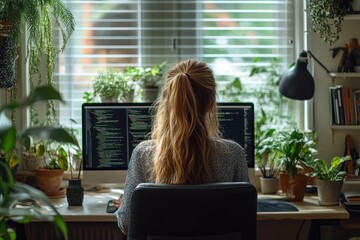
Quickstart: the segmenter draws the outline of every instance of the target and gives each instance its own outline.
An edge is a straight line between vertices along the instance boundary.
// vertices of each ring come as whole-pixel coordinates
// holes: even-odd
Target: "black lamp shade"
[[[304,50],[300,55],[295,66],[289,69],[282,77],[280,81],[279,90],[282,95],[288,98],[298,100],[306,100],[310,99],[314,96],[314,92],[315,88],[314,79],[307,69],[307,54]]]

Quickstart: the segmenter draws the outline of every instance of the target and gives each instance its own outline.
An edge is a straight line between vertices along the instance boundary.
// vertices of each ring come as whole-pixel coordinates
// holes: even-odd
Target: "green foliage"
[[[315,159],[314,161],[308,162],[306,163],[308,167],[312,168],[311,177],[316,177],[322,180],[327,180],[332,181],[339,180],[343,179],[346,174],[346,171],[341,171],[340,167],[343,163],[347,161],[352,160],[351,156],[347,156],[343,157],[336,156],[332,158],[332,159],[329,166],[328,166],[327,162],[321,159]]]
[[[336,42],[339,38],[339,34],[342,30],[342,24],[344,17],[348,12],[349,0],[340,1],[330,0],[307,0],[307,8],[309,11],[311,22],[311,30],[319,35],[323,40],[331,45]]]
[[[164,74],[163,69],[166,64],[166,62],[162,62],[164,63],[147,68],[138,67],[138,71],[141,73],[139,77],[139,86],[142,88],[157,88],[161,86],[163,82],[163,76]]]
[[[315,150],[314,148],[316,144],[315,138],[313,132],[308,132],[304,133],[297,129],[291,129],[287,131],[282,131],[278,134],[276,138],[270,139],[276,143],[279,154],[278,162],[279,166],[291,176],[295,176],[298,172],[298,168],[301,167],[306,166],[308,162],[312,161]]]
[[[255,161],[257,166],[260,170],[262,177],[267,178],[271,178],[276,177],[278,171],[278,167],[276,163],[279,153],[279,143],[275,140],[277,140],[274,135],[276,134],[275,129],[269,128],[266,131],[262,132],[262,136],[257,139],[257,143],[255,147],[257,149],[255,152],[256,156],[255,157]]]
[[[75,28],[75,21],[71,12],[67,9],[62,0],[3,0],[0,6],[0,19],[3,19],[9,22],[10,28],[10,38],[18,45],[25,29],[28,31],[27,46],[27,54],[30,59],[30,73],[38,73],[41,66],[41,58],[45,56],[47,65],[47,67],[51,67],[48,71],[48,77],[51,77],[52,82],[54,58],[58,51],[63,51],[69,39]],[[60,49],[55,49],[52,34],[55,26],[59,28],[61,33],[62,41]]]
[[[271,159],[278,154],[274,153],[270,154],[274,150],[271,142],[265,141],[264,140],[272,136],[274,136],[283,129],[295,127],[295,122],[291,120],[288,110],[290,101],[279,93],[278,87],[283,72],[278,59],[274,58],[268,66],[259,66],[261,59],[256,57],[253,61],[254,65],[250,70],[249,76],[251,81],[255,81],[259,78],[265,79],[266,84],[262,84],[261,86],[254,88],[249,88],[243,85],[240,78],[236,78],[229,84],[219,91],[219,94],[227,101],[250,101],[254,102],[255,108],[255,159],[258,167],[262,168],[262,166],[267,165],[273,166],[273,163],[265,163],[263,157],[264,153],[269,154]]]
[[[102,98],[111,98],[113,99],[122,98],[132,90],[132,86],[128,82],[126,78],[120,73],[112,70],[108,70],[98,74],[94,79],[92,84],[94,95],[98,95]]]
[[[40,101],[55,100],[62,100],[60,94],[52,86],[44,86],[34,89],[31,95],[22,101],[9,104],[0,108],[0,152],[4,152],[7,162],[0,162],[0,166],[5,170],[6,174],[1,176],[0,183],[0,239],[16,239],[16,233],[8,227],[8,221],[11,220],[21,223],[28,223],[33,218],[41,219],[47,221],[53,222],[57,233],[67,239],[67,230],[66,225],[59,213],[48,198],[40,191],[28,185],[19,183],[15,183],[8,165],[9,159],[11,159],[11,154],[16,144],[17,138],[26,138],[26,136],[39,137],[39,138],[62,142],[66,144],[73,144],[78,145],[77,141],[68,132],[63,129],[52,127],[34,127],[25,129],[18,135],[16,130],[11,121],[6,115],[6,110],[14,110],[18,108],[24,108],[30,106],[36,102]],[[12,208],[15,204],[28,199],[34,200],[37,204],[32,205],[27,208]],[[44,206],[50,209],[45,215],[39,206]]]
[[[28,71],[31,92],[35,87],[44,83],[42,73],[46,68],[46,83],[53,86],[53,79],[55,59],[56,55],[64,50],[67,43],[75,28],[75,21],[71,12],[67,9],[62,0],[2,0],[0,4],[0,19],[5,20],[10,26],[9,38],[13,41],[16,46],[20,45],[26,31],[26,59],[29,63]],[[46,121],[49,126],[56,122],[56,113],[53,102],[50,99],[47,103]],[[58,43],[58,48],[53,38],[53,29],[59,28],[59,37],[63,40]],[[31,121],[37,120],[36,110],[31,107],[30,116]],[[17,93],[16,84],[11,88],[12,94],[11,100],[15,101]],[[14,57],[18,56],[15,52]],[[17,51],[16,47],[13,51]]]

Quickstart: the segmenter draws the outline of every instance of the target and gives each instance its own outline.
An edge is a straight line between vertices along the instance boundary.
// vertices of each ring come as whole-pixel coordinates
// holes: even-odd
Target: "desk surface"
[[[113,213],[106,213],[106,206],[109,199],[117,199],[121,191],[120,189],[114,189],[108,192],[85,192],[84,200],[82,206],[68,206],[66,197],[55,199],[51,199],[54,205],[63,217],[65,221],[71,222],[96,222],[98,221],[105,222],[117,221]],[[336,206],[319,206],[317,196],[305,196],[304,201],[302,202],[295,202],[294,205],[300,210],[296,212],[260,212],[256,215],[258,220],[279,220],[290,219],[294,220],[301,219],[348,219],[350,216],[348,212],[342,207],[340,205]],[[259,194],[258,198],[269,198],[280,199],[284,197],[278,195],[265,195]]]

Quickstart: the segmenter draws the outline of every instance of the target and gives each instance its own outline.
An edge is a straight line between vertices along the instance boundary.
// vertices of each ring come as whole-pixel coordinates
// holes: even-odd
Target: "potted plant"
[[[319,205],[338,205],[342,186],[343,186],[343,180],[346,174],[346,171],[342,171],[340,168],[342,164],[346,161],[352,160],[351,156],[347,156],[343,157],[336,156],[332,158],[329,166],[327,162],[321,159],[315,159],[314,161],[305,163],[313,169],[311,175],[316,178],[317,190],[319,198]]]
[[[101,72],[93,79],[92,85],[94,96],[99,96],[102,102],[116,102],[120,99],[123,100],[126,95],[131,92],[132,89],[130,85],[128,85],[127,81],[121,73],[111,70],[106,70],[108,71]]]
[[[255,157],[256,161],[256,165],[259,169],[261,174],[260,180],[260,184],[262,193],[267,194],[272,194],[277,193],[278,189],[278,180],[277,176],[278,172],[278,168],[276,164],[276,161],[278,157],[279,149],[279,143],[275,140],[278,140],[273,136],[275,133],[275,129],[269,128],[263,132],[264,139],[257,144],[256,145]]]
[[[147,68],[140,68],[141,70],[141,74],[139,80],[138,80],[141,93],[142,99],[147,102],[151,102],[155,101],[158,96],[159,90],[161,87],[163,82],[164,68],[166,62],[162,62],[164,63]]]
[[[69,166],[70,159],[69,148],[69,144],[56,141],[48,141],[46,144],[46,148],[45,150],[46,156],[44,159],[44,166],[39,168],[35,169],[35,175],[36,179],[37,187],[43,191],[49,196],[60,196],[65,195],[66,188],[61,188],[61,183],[64,175],[64,171],[68,170]],[[72,145],[78,146],[76,139],[74,138],[76,143]]]
[[[67,9],[62,0],[34,0],[30,1],[22,0],[3,0],[0,4],[0,24],[5,31],[1,36],[1,40],[5,43],[0,49],[6,53],[6,58],[1,58],[0,65],[4,66],[8,63],[14,66],[17,55],[16,51],[21,42],[21,39],[24,35],[24,30],[27,29],[27,45],[26,49],[29,60],[29,73],[31,81],[36,74],[37,80],[40,76],[41,63],[45,62],[47,71],[47,82],[52,83],[54,70],[55,56],[58,52],[64,50],[66,44],[74,30],[75,26],[75,21],[71,12]],[[55,27],[59,28],[62,41],[60,45],[60,49],[56,49],[52,33]],[[15,74],[9,74],[0,77],[12,77],[12,84],[8,84],[4,87],[13,87]],[[0,81],[5,81],[5,79],[0,79]],[[15,70],[15,66],[11,69]],[[10,49],[4,48],[9,47]]]
[[[312,161],[315,150],[314,147],[316,143],[314,139],[313,133],[304,133],[297,129],[291,129],[288,131],[282,131],[279,135],[277,141],[281,143],[279,150],[280,154],[278,160],[279,165],[282,171],[279,173],[281,190],[286,193],[289,200],[294,201],[302,201],[304,197],[306,191],[307,177],[305,173],[304,167],[306,162]]]
[[[309,15],[311,22],[311,30],[319,35],[323,40],[331,45],[336,42],[339,38],[339,34],[342,30],[342,23],[345,15],[349,12],[350,0],[338,1],[340,0],[307,0],[307,7]]]
[[[60,95],[52,86],[42,86],[34,89],[30,96],[19,102],[13,102],[0,108],[0,117],[1,121],[0,130],[0,152],[4,153],[6,161],[0,163],[6,173],[0,177],[0,194],[1,198],[0,213],[0,222],[2,238],[7,239],[16,239],[16,233],[9,225],[9,221],[14,221],[23,224],[29,223],[34,218],[50,221],[54,223],[57,231],[67,240],[67,230],[65,222],[46,195],[40,191],[28,185],[14,181],[12,174],[7,164],[10,160],[14,151],[18,137],[31,136],[54,140],[71,144],[77,144],[71,135],[65,130],[61,128],[45,127],[32,127],[25,129],[18,135],[18,132],[6,114],[7,110],[12,110],[27,107],[38,101],[57,100],[62,100]],[[54,214],[44,214],[37,205],[33,205],[27,208],[12,208],[14,204],[27,200],[31,199],[40,203],[41,208],[46,207]]]
[[[21,141],[24,147],[24,149],[22,152],[21,159],[24,163],[24,166],[27,171],[34,172],[35,170],[36,169],[44,166],[44,162],[45,146],[43,139],[36,143],[35,144],[33,138],[30,136],[25,136],[25,137],[21,139]]]

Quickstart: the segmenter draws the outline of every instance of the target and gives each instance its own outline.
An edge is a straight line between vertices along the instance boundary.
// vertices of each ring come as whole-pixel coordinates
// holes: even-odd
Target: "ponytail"
[[[169,72],[166,82],[158,103],[156,105],[156,115],[154,121],[152,135],[152,139],[157,141],[152,172],[155,182],[162,183],[180,184],[187,183],[203,183],[207,181],[209,174],[208,160],[213,148],[213,146],[211,138],[218,136],[215,97],[215,82],[212,72],[205,64],[199,62],[188,60],[190,61],[180,63]]]

